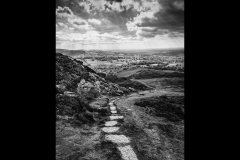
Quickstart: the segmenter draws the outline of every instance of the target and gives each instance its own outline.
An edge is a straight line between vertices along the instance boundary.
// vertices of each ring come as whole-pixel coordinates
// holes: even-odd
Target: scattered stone
[[[126,145],[128,146],[118,147],[118,148],[120,151],[122,155],[122,158],[125,160],[138,160],[136,155],[131,146],[130,145]]]
[[[109,116],[111,120],[119,119],[123,119],[123,116]]]
[[[105,139],[113,142],[114,143],[130,143],[129,137],[128,139],[125,135],[107,135],[106,134]]]
[[[113,126],[117,124],[119,122],[115,121],[107,121],[106,123],[105,121],[105,126]]]
[[[119,127],[105,127],[101,129],[104,130],[102,131],[109,133],[115,132],[119,130]]]

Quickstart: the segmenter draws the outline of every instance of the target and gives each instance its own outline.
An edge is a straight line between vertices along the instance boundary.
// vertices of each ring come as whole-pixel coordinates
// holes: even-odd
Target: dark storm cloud
[[[169,36],[182,36],[184,33],[184,0],[132,0],[129,2],[124,0],[120,1],[116,0],[75,0],[56,0],[56,8],[60,7],[65,9],[57,11],[60,13],[65,13],[71,15],[71,11],[75,17],[79,17],[84,20],[95,19],[101,21],[101,25],[96,25],[89,23],[93,28],[96,31],[100,33],[106,33],[119,32],[121,35],[126,36],[130,35],[133,36],[139,35],[139,36],[148,38],[153,37],[157,35],[165,35],[168,33]],[[57,22],[67,22],[66,17],[57,16]],[[72,22],[72,24],[79,25],[84,25],[83,22]],[[129,26],[125,25],[130,22],[133,24],[129,25],[134,29],[129,29]]]
[[[138,26],[142,26],[157,27],[163,29],[168,29],[172,31],[177,31],[181,28],[180,27],[184,26],[184,10],[183,5],[184,7],[184,1],[182,0],[161,0],[159,1],[163,8],[163,10],[161,10],[154,15],[157,19],[155,20],[150,21],[150,19],[144,19],[142,24]]]
[[[137,32],[137,34],[143,37],[149,38],[154,37],[157,35],[170,35],[170,34],[169,30],[165,29],[150,28],[142,28],[141,31]]]
[[[58,8],[58,6],[63,7],[69,7],[74,14],[85,19],[91,18],[91,15],[84,10],[84,7],[79,5],[79,2],[82,2],[82,0],[56,0],[56,8]]]
[[[176,34],[170,34],[168,35],[173,37],[177,35],[182,35],[183,32],[184,34],[184,1],[182,0],[160,0],[158,1],[161,8],[159,11],[154,13],[152,17],[151,16],[147,17],[143,17],[142,16],[141,21],[136,21],[134,24],[142,31],[137,34],[143,37],[153,37],[158,34],[161,35],[165,34],[166,29],[169,33],[173,32]]]
[[[155,28],[143,28],[140,30],[147,32],[155,32],[159,29]]]
[[[113,2],[118,2],[119,3],[123,1],[121,0],[107,0],[105,1],[110,2],[111,5]]]
[[[103,18],[101,17],[108,18],[113,24],[118,25],[120,25],[127,22],[129,19],[135,17],[137,14],[138,13],[131,8],[127,10],[125,6],[120,5],[121,11],[117,11],[114,9],[113,8],[114,5],[110,5],[110,4],[123,2],[122,1],[116,0],[105,0],[105,2],[109,2],[109,5],[108,3],[104,4],[105,8],[103,10],[97,9],[96,10],[97,7],[93,5],[95,4],[89,3],[93,1],[92,0],[85,2],[87,3],[92,11],[93,12],[89,13],[86,11],[84,6],[79,5],[80,2],[84,2],[86,1],[81,0],[77,1],[78,0],[57,0],[56,3],[56,9],[58,6],[63,7],[69,7],[75,15],[85,19],[94,18]],[[100,1],[102,0],[98,0]]]
[[[73,24],[80,25],[85,25],[87,23],[83,22],[80,22],[74,21]]]
[[[70,7],[69,6],[77,5],[78,4],[78,0],[56,0],[56,8],[58,8],[58,6],[64,7],[66,6]]]

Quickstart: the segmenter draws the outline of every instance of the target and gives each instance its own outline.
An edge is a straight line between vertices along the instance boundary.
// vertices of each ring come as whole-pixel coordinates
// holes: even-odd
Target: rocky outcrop
[[[103,95],[121,95],[125,93],[125,92],[129,92],[130,90],[120,86],[114,83],[108,82],[103,78],[97,75],[98,74],[89,73],[89,77],[90,77],[88,80],[82,79],[81,80],[78,84],[78,86],[77,90],[81,90],[90,91],[92,89]]]
[[[65,55],[58,53],[56,55],[56,88],[66,91],[75,92],[80,95],[84,92],[95,92],[96,96],[98,96],[98,94],[116,96],[121,95],[130,91],[130,90],[124,87],[122,87],[117,84],[106,81],[103,77],[99,76],[96,72],[87,66],[83,65],[83,63]]]

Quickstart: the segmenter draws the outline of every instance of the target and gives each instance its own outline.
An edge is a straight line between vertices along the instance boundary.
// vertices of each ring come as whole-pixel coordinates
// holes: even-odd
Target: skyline
[[[184,0],[121,0],[123,1],[115,0],[56,0],[56,49],[83,50],[115,50],[158,49],[184,48]]]

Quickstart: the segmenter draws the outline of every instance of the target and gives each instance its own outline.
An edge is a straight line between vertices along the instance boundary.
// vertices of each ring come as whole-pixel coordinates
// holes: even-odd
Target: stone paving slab
[[[116,107],[110,107],[110,110],[116,110]]]
[[[115,132],[119,130],[119,127],[103,127],[102,130],[107,133],[111,133]]]
[[[122,158],[125,160],[138,160],[136,155],[131,146],[130,145],[126,145],[128,146],[118,147],[118,148],[120,151],[122,155]]]
[[[111,113],[116,114],[118,112],[116,111],[111,111]]]
[[[115,121],[107,121],[106,123],[105,121],[105,126],[113,126],[117,124],[119,122]]]
[[[123,116],[109,116],[111,120],[119,119],[123,119]]]
[[[117,113],[116,106],[112,105],[115,100],[109,103],[111,112],[112,114],[113,115],[109,116],[110,120],[105,122],[105,127],[102,128],[102,131],[106,133],[113,133],[115,134],[109,134],[105,135],[105,140],[107,140],[118,144],[118,150],[121,152],[123,160],[138,160],[136,155],[131,146],[126,144],[130,143],[130,139],[124,135],[121,135],[120,132],[116,132],[119,130],[119,127],[114,126],[120,123],[116,121],[113,120],[117,120],[121,119],[121,120],[125,117]],[[124,111],[125,114],[129,113],[126,111]],[[127,110],[131,112],[131,109],[127,109]],[[114,133],[115,131],[116,133]]]
[[[114,143],[130,143],[129,137],[128,139],[125,135],[107,135],[106,134],[105,139],[113,142]]]

